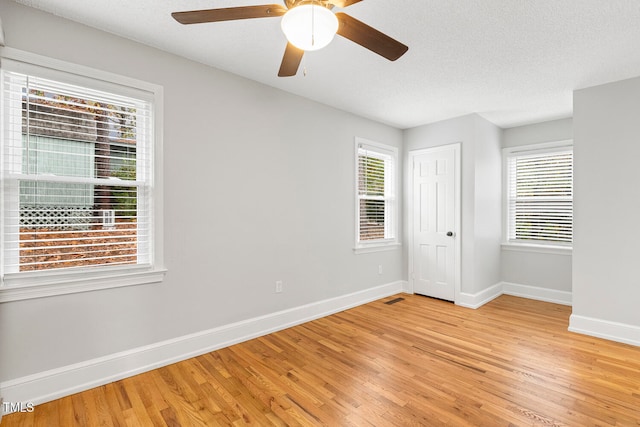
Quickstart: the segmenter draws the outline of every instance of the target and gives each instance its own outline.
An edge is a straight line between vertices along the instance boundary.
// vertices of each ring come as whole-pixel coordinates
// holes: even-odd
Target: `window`
[[[2,220],[0,238],[2,243],[1,262],[3,292],[15,286],[21,288],[42,284],[88,281],[92,279],[137,274],[155,269],[154,247],[156,236],[154,232],[154,183],[155,129],[154,125],[155,93],[98,79],[93,79],[8,58],[2,58],[1,82],[2,124],[0,167],[2,176],[1,197]],[[108,287],[98,280],[94,287]],[[72,291],[66,285],[64,293]]]
[[[573,189],[573,154],[570,142],[505,149],[506,202],[507,206],[506,239],[508,243],[526,243],[546,245],[571,245],[573,217],[572,205]]]
[[[397,244],[396,217],[397,206],[396,193],[396,176],[397,148],[357,138],[356,143],[356,184],[357,190],[356,207],[356,249],[377,246],[387,246],[391,244]]]

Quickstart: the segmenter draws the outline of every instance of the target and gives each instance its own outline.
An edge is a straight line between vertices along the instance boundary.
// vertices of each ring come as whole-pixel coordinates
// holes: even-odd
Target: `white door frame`
[[[461,291],[461,270],[462,264],[461,251],[462,241],[461,218],[461,181],[462,177],[461,170],[461,143],[457,143],[447,144],[430,148],[411,150],[408,152],[407,177],[408,188],[407,197],[408,201],[407,205],[408,217],[407,227],[408,239],[408,279],[410,292],[414,294],[414,196],[414,163],[417,156],[433,153],[444,150],[454,149],[455,158],[454,162],[455,170],[455,181],[454,196],[455,204],[454,215],[455,233],[456,237],[454,242],[455,260],[455,288],[454,303],[458,302],[458,297]]]

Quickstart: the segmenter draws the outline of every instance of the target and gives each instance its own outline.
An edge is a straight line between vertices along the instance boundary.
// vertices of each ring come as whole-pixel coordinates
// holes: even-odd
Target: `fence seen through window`
[[[5,237],[5,268],[10,272],[138,263],[148,243],[149,226],[145,208],[145,198],[148,154],[142,142],[148,137],[148,110],[142,103],[117,95],[13,73],[5,73],[5,105],[9,107],[4,120],[10,129],[4,141],[5,154],[3,164],[8,181],[4,189]]]

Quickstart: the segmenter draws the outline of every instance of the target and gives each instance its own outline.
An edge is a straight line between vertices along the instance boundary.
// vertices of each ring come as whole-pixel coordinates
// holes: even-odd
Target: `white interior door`
[[[413,153],[412,206],[413,217],[412,224],[412,272],[414,293],[421,294],[454,302],[458,285],[460,264],[459,259],[459,173],[459,143]]]

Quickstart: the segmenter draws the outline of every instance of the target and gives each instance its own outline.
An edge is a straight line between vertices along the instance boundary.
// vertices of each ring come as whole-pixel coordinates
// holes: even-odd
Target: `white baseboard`
[[[351,308],[405,291],[409,286],[404,280],[392,283],[262,316],[208,330],[78,363],[3,382],[0,385],[5,402],[31,402],[37,405],[167,365],[206,353]]]
[[[505,282],[501,282],[476,294],[460,293],[455,304],[466,307],[476,309],[503,294],[571,306],[572,302],[572,293],[563,291]],[[640,346],[640,327],[572,314],[571,316],[568,330],[574,332],[623,343]]]
[[[409,294],[413,294],[413,286],[407,281],[402,281],[402,292],[405,293]]]
[[[476,309],[496,298],[500,296],[503,292],[502,283],[500,282],[482,291],[475,294],[464,293],[462,292],[458,294],[456,301],[456,305],[458,305],[469,308]]]
[[[571,306],[572,304],[572,293],[570,292],[551,289],[518,284],[506,282],[502,282],[502,293],[508,295],[549,302]]]
[[[572,294],[569,292],[518,284],[506,282],[500,282],[476,294],[460,293],[455,304],[469,308],[476,309],[496,298],[503,294],[566,305],[572,305]]]
[[[640,346],[640,327],[632,325],[608,321],[589,317],[572,314],[570,317],[569,327],[569,331],[632,345]]]

